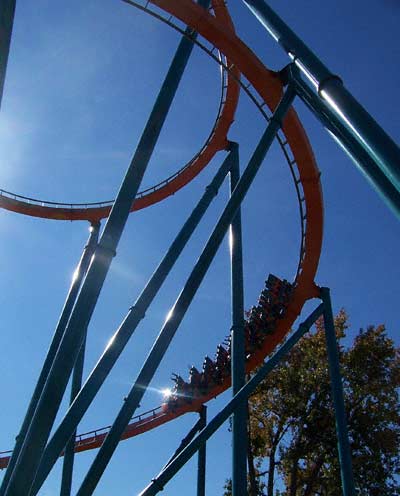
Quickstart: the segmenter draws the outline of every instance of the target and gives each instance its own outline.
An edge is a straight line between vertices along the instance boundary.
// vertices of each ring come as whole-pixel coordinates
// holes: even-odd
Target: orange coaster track
[[[233,122],[239,96],[239,72],[233,67],[230,71],[222,70],[221,91],[221,98],[214,125],[205,143],[197,154],[185,165],[174,174],[157,184],[138,193],[130,211],[139,210],[159,202],[174,194],[198,175],[210,162],[218,151],[224,150],[228,145],[227,135]],[[21,214],[37,217],[58,220],[87,220],[91,222],[96,222],[109,216],[114,200],[89,203],[65,203],[35,199],[12,193],[0,188],[0,207]],[[233,23],[224,4],[217,0],[212,2],[215,18],[219,19],[228,30],[233,30]],[[149,13],[178,30],[170,21],[156,14],[134,2],[126,2]]]
[[[234,115],[238,97],[238,73],[242,74],[253,87],[266,106],[273,112],[283,94],[283,85],[278,74],[266,68],[251,50],[239,39],[234,31],[223,0],[212,1],[215,16],[201,8],[191,0],[172,1],[168,0],[150,0],[151,4],[159,7],[195,30],[223,53],[229,61],[229,68],[227,96],[219,119],[206,145],[190,165],[184,168],[171,180],[135,201],[133,211],[161,200],[181,188],[205,167],[218,150],[224,149],[228,141],[227,134]],[[302,243],[299,266],[295,280],[292,285],[293,290],[286,311],[275,321],[274,330],[262,339],[258,348],[247,356],[247,372],[253,370],[283,341],[299,314],[306,300],[318,296],[318,289],[314,282],[322,244],[323,220],[323,206],[319,171],[308,139],[293,107],[287,114],[282,127],[283,137],[277,136],[289,161],[299,197],[302,222]],[[204,394],[182,404],[164,405],[133,418],[121,439],[126,439],[155,428],[188,412],[198,411],[202,404],[215,397],[230,386],[230,378],[226,377],[220,384],[216,384]],[[55,219],[74,220],[82,219],[97,220],[108,215],[110,206],[98,206],[81,209],[32,204],[2,196],[0,200],[0,206],[19,213]],[[75,446],[76,452],[97,448],[101,445],[108,431],[108,427],[77,436]],[[2,452],[0,456],[0,469],[7,466],[10,452]]]

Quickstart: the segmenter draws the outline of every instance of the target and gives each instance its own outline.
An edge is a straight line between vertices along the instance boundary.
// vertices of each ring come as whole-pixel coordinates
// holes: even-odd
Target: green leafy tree
[[[254,496],[308,496],[312,495],[341,496],[340,470],[337,453],[337,442],[326,351],[325,334],[322,320],[317,322],[315,332],[308,333],[261,385],[249,400],[250,466],[249,495]],[[400,484],[396,479],[400,472],[400,422],[398,389],[400,385],[400,351],[386,333],[384,326],[371,327],[360,331],[349,348],[339,347],[341,370],[343,379],[354,475],[357,493],[372,496],[387,496],[400,495]],[[336,333],[340,343],[346,335],[347,317],[342,310],[335,320]],[[224,496],[232,494],[227,480]]]

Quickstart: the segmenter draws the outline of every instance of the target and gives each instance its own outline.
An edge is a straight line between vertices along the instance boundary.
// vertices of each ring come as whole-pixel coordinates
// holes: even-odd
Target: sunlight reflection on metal
[[[309,72],[305,66],[296,56],[296,55],[291,52],[288,52],[289,57],[291,58],[296,65],[307,78],[315,88],[317,91],[319,84],[316,78]]]
[[[166,317],[165,322],[168,322],[172,317],[174,313],[174,308],[171,308]]]
[[[371,148],[366,141],[362,137],[359,132],[349,120],[335,101],[329,94],[326,90],[322,89],[320,92],[321,96],[341,118],[346,126],[352,131],[358,140],[366,146],[372,151]]]
[[[79,270],[78,268],[73,272],[72,279],[72,283],[74,283],[77,279],[79,275]]]
[[[112,345],[115,339],[116,335],[116,332],[110,339],[107,344],[105,350],[109,349]]]
[[[229,242],[230,252],[232,252],[234,242],[234,238],[232,230],[232,226],[229,231]]]

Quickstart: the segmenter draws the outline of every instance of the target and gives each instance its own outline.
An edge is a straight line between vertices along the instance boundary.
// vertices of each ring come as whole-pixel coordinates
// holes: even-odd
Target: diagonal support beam
[[[15,13],[16,4],[16,0],[1,0],[0,5],[0,107],[2,101],[8,60]]]
[[[195,424],[190,430],[187,435],[183,438],[180,444],[174,453],[167,462],[164,467],[168,466],[183,449],[190,443],[197,433],[203,429],[205,425],[206,411],[207,408],[204,404],[199,412],[199,418]]]
[[[319,98],[303,80],[298,72],[297,68],[291,64],[287,68],[289,78],[295,85],[297,94],[331,134],[336,141],[351,158],[367,180],[383,199],[400,220],[400,193],[387,178],[374,161],[365,151],[359,143],[347,132],[345,127],[324,101]]]
[[[346,134],[354,138],[385,175],[392,185],[400,192],[400,149],[396,144],[345,87],[340,78],[332,73],[307,46],[273,10],[264,0],[242,0],[271,35],[283,48],[303,73],[317,89],[319,98],[327,104],[346,129]]]

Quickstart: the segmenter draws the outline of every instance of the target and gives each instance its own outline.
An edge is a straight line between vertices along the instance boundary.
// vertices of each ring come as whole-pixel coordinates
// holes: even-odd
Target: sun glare
[[[109,340],[106,346],[105,350],[109,349],[112,345],[115,339],[117,333],[115,333]]]
[[[77,279],[79,275],[79,272],[78,267],[74,272],[72,278],[72,282],[75,282]]]
[[[161,393],[165,399],[169,398],[171,396],[172,392],[170,388],[166,388],[161,390]]]
[[[171,318],[172,317],[174,312],[174,308],[171,308],[166,317],[165,323],[166,322],[168,322]]]

